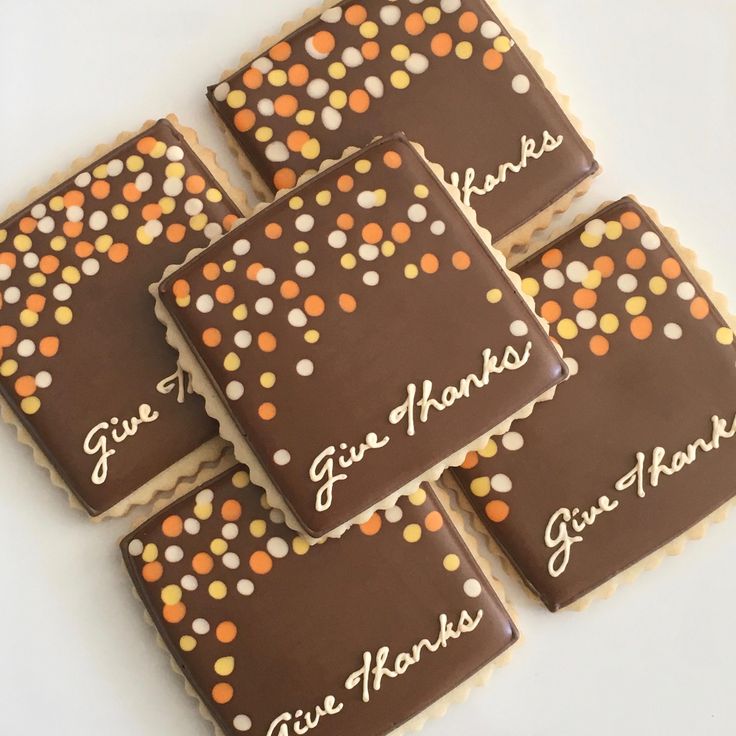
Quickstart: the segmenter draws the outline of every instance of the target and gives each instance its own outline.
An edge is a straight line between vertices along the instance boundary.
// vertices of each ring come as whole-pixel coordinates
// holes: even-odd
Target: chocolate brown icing
[[[15,264],[0,287],[3,296],[0,319],[5,335],[0,362],[17,361],[17,370],[0,378],[0,391],[34,440],[91,516],[100,514],[216,435],[217,426],[206,414],[200,397],[187,393],[187,378],[172,378],[168,395],[157,390],[157,384],[177,372],[176,354],[165,343],[164,330],[153,314],[153,303],[147,288],[167,265],[181,261],[191,249],[205,246],[227,218],[232,221],[240,212],[169,121],[163,120],[104,156],[78,176],[67,180],[0,225],[2,264]],[[160,415],[154,422],[142,424],[135,435],[118,444],[110,439],[107,481],[95,484],[91,478],[100,453],[86,454],[83,448],[87,434],[98,424],[116,418],[116,426],[101,431],[108,436],[137,414],[144,402]],[[169,215],[160,211],[168,167],[174,164],[185,169],[182,192],[172,198],[176,207]],[[34,377],[43,370],[53,379],[49,388],[36,385],[29,413],[22,408],[26,389],[19,377]],[[41,305],[36,324],[24,326],[22,313],[31,297]],[[158,226],[152,220],[161,222],[162,232],[149,245],[138,241],[137,230],[147,225],[154,233]],[[186,199],[199,200],[203,215],[197,224],[184,210]],[[58,354],[42,355],[42,338],[58,338]],[[69,307],[74,315],[70,324],[59,324],[54,315],[59,307]],[[113,213],[113,205],[128,207],[128,215],[118,221]],[[21,356],[23,340],[34,342],[33,355]],[[165,152],[181,149],[181,161],[171,161]],[[88,276],[87,271],[92,261],[98,261],[98,272]],[[43,275],[36,286],[28,285],[31,274]],[[137,181],[144,190],[150,173],[150,188],[143,192],[133,185]],[[127,164],[130,156],[140,156],[140,165],[133,159],[132,170]],[[157,140],[159,147],[144,154],[147,149]],[[20,298],[12,303],[15,289],[20,289]],[[110,174],[103,166],[113,163]]]
[[[350,521],[493,428],[563,379],[565,367],[538,321],[428,165],[402,135],[379,141],[327,170],[250,219],[162,282],[161,299],[185,336],[243,434],[306,531],[317,538]],[[500,359],[509,348],[521,356],[529,349],[527,363],[489,376],[485,388],[470,382],[466,395],[444,410],[432,409],[424,424],[416,407],[415,435],[409,437],[407,419],[391,424],[389,414],[407,400],[407,386],[415,383],[420,399],[423,380],[433,381],[432,397],[439,402],[444,387],[457,386],[470,374],[482,374],[484,349]],[[318,511],[316,501],[326,476],[310,478],[310,467],[331,446],[337,474],[348,476],[335,483],[331,506]],[[366,441],[367,433],[386,445],[368,450],[348,468],[338,465],[337,456]],[[304,360],[310,361],[311,375],[300,375]],[[244,304],[248,315],[233,316]],[[316,204],[330,196],[329,205]]]
[[[487,174],[497,176],[503,164],[520,164],[523,136],[540,146],[545,130],[553,137],[564,136],[561,147],[529,162],[521,173],[510,172],[492,193],[470,197],[480,221],[499,240],[526,222],[598,171],[594,157],[527,58],[483,0],[450,0],[432,8],[405,0],[387,4],[384,0],[344,1],[323,16],[307,23],[258,59],[235,72],[222,84],[208,88],[208,99],[268,187],[275,191],[322,160],[339,158],[347,146],[368,144],[375,136],[401,130],[426,148],[427,158],[444,166],[446,174],[476,169],[476,186],[482,187]],[[308,84],[322,79],[330,90],[322,97]],[[323,118],[325,109],[332,118],[341,117],[338,129]],[[314,41],[327,52],[324,58],[314,58]],[[300,152],[306,138],[319,144],[310,143],[304,155]],[[329,97],[334,91],[347,95],[340,100]]]
[[[421,490],[385,514],[377,514],[363,528],[353,527],[343,538],[310,548],[285,527],[280,513],[266,510],[262,490],[248,482],[246,468],[240,465],[163,510],[120,543],[124,558],[139,595],[172,656],[225,734],[295,733],[291,720],[286,731],[268,728],[282,713],[296,718],[322,704],[330,694],[342,707],[338,714],[323,716],[314,732],[324,735],[383,736],[413,717],[495,659],[518,639],[517,630],[431,490]],[[363,664],[363,653],[391,647],[386,667],[393,669],[395,658],[423,640],[437,641],[442,613],[455,625],[464,610],[473,617],[483,610],[478,627],[433,652],[424,647],[418,660],[396,678],[385,677],[378,690],[370,689],[370,701],[364,704],[360,685],[347,690],[345,680]]]
[[[553,402],[538,405],[533,416],[513,427],[517,434],[503,440],[510,448],[524,447],[510,451],[499,441],[495,457],[470,456],[464,468],[455,471],[477,513],[530,586],[552,611],[568,605],[683,533],[735,495],[736,438],[720,438],[720,450],[695,449],[695,461],[672,475],[663,474],[655,488],[647,475],[655,448],[665,449],[664,465],[673,466],[673,455],[701,439],[711,443],[713,434],[712,416],[721,417],[732,427],[736,410],[736,356],[731,331],[666,238],[641,207],[627,198],[594,215],[592,223],[575,228],[518,268],[529,290],[541,289],[536,301],[551,319],[562,310],[551,331],[559,336],[561,319],[588,321],[584,310],[594,311],[596,325],[571,340],[560,337],[567,355],[579,372],[559,388]],[[549,574],[548,562],[555,549],[545,546],[545,529],[553,513],[565,508],[587,513],[603,494],[619,505],[579,533],[568,523],[569,536],[583,536],[570,547],[567,567],[557,578]],[[638,497],[636,485],[620,491],[614,485],[636,466],[638,452],[643,453],[643,498]],[[600,287],[588,290],[569,278],[585,273],[576,262],[605,273]],[[614,334],[606,333],[613,321],[605,315],[615,315],[621,324]],[[498,493],[492,488],[509,489],[499,473],[512,483],[510,492]],[[560,532],[559,520],[552,524],[552,541]],[[559,275],[570,269],[561,288]],[[611,237],[595,235],[605,228]],[[494,455],[496,445],[483,454]]]

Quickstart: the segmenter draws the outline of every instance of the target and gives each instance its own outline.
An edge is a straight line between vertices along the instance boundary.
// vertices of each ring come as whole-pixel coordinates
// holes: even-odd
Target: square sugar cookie
[[[476,514],[528,584],[552,611],[576,603],[580,608],[592,598],[588,594],[610,595],[626,569],[630,577],[681,546],[681,536],[691,530],[693,537],[703,532],[702,520],[719,518],[717,511],[736,494],[736,349],[733,336],[734,320],[728,313],[724,298],[712,292],[710,276],[697,269],[694,255],[680,246],[675,231],[662,230],[653,214],[628,198],[606,207],[518,267],[526,292],[535,294],[542,315],[551,323],[551,334],[562,342],[573,377],[557,391],[554,401],[538,406],[533,416],[477,453],[471,453],[455,475]]]
[[[70,492],[91,516],[123,513],[131,503],[144,503],[157,491],[172,490],[181,478],[195,475],[203,463],[218,459],[223,449],[215,424],[207,415],[200,397],[192,394],[188,378],[177,365],[176,353],[167,345],[148,288],[167,265],[183,261],[190,250],[202,247],[242,216],[238,192],[230,193],[226,175],[215,168],[213,155],[197,143],[195,134],[172,118],[146,124],[139,134],[122,134],[113,146],[95,150],[95,157],[76,163],[68,179],[32,192],[30,204],[15,209],[0,226],[0,392],[4,418],[17,426],[19,438],[34,448],[35,459],[49,470],[53,481]]]
[[[223,734],[233,736],[243,733],[286,736],[314,731],[324,736],[381,736],[403,732],[405,723],[415,730],[430,717],[443,715],[448,704],[477,684],[483,684],[501,656],[518,640],[517,630],[478,563],[473,558],[433,491],[420,489],[391,509],[374,515],[363,527],[353,527],[343,538],[312,547],[285,526],[283,514],[268,507],[263,490],[250,483],[246,467],[238,465],[203,488],[166,507],[120,543],[135,588],[169,652]]]
[[[220,420],[222,436],[234,444],[237,459],[250,465],[254,479],[269,491],[271,503],[287,512],[287,522],[314,539],[342,534],[350,523],[362,522],[379,506],[386,508],[425,479],[436,478],[442,469],[476,445],[566,377],[565,365],[531,308],[531,299],[520,294],[505,269],[419,152],[400,134],[349,155],[261,211],[179,269],[171,269],[159,287],[158,314],[169,326],[168,336],[194,380],[194,388],[206,396],[208,411]]]
[[[483,0],[445,0],[433,3],[410,0],[348,0],[323,5],[323,12],[307,11],[304,19],[288,25],[281,40],[269,39],[257,54],[243,57],[241,68],[224,74],[221,82],[208,90],[208,96],[260,194],[269,199],[275,191],[293,187],[299,176],[325,160],[340,158],[346,146],[367,145],[375,136],[401,131],[425,147],[428,159],[444,167],[445,177],[461,189],[464,201],[476,209],[480,224],[490,231],[497,247],[507,254],[512,245],[525,243],[536,228],[547,226],[553,212],[565,210],[576,195],[585,191],[599,168],[591,150],[564,109],[565,100],[556,94],[554,78],[545,70],[540,55],[524,48],[524,38],[510,29]]]

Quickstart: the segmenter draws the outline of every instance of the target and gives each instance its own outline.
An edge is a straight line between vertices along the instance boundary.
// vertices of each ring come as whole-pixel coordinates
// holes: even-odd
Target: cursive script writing
[[[177,393],[177,403],[184,403],[187,394],[193,394],[193,389],[191,375],[187,373],[177,363],[177,369],[174,373],[160,381],[156,386],[156,390],[163,395],[167,395],[171,393],[176,389]]]
[[[322,717],[330,715],[335,715],[342,711],[343,704],[337,702],[334,696],[330,695],[325,698],[323,705],[319,705],[311,712],[305,712],[300,709],[293,714],[289,712],[284,712],[271,722],[266,736],[291,736],[292,732],[298,736],[302,736],[317,727]]]

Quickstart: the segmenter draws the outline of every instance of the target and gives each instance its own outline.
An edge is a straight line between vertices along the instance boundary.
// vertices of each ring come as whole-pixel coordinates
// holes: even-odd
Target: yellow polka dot
[[[343,79],[346,75],[347,71],[345,65],[341,62],[334,62],[329,65],[328,70],[328,75],[334,79],[338,80]]]
[[[420,488],[408,496],[410,503],[415,506],[419,506],[423,505],[426,501],[427,497],[426,490]]]
[[[206,193],[206,199],[210,202],[214,203],[218,203],[222,201],[223,197],[222,193],[218,189],[214,188],[209,188]]]
[[[136,233],[137,240],[143,245],[150,245],[153,241],[153,237],[146,230],[144,226],[139,226]]]
[[[320,333],[317,330],[311,329],[305,332],[304,337],[305,341],[310,344],[314,344],[317,343],[320,337]]]
[[[418,277],[419,271],[418,267],[414,264],[407,264],[404,269],[404,274],[407,279],[414,279]]]
[[[222,556],[227,551],[228,547],[228,543],[224,540],[220,538],[215,538],[210,544],[210,549],[213,554],[217,556]]]
[[[50,242],[51,249],[57,252],[63,251],[66,246],[67,241],[64,236],[59,235],[53,237]]]
[[[396,251],[396,245],[391,241],[384,241],[381,246],[381,253],[386,257],[390,257],[394,255]]]
[[[129,210],[127,206],[122,204],[117,204],[112,207],[111,212],[113,219],[120,221],[128,218]]]
[[[227,595],[227,587],[224,582],[220,581],[213,581],[208,587],[208,592],[211,597],[216,600],[220,600],[224,599]]]
[[[166,215],[171,214],[175,210],[176,206],[176,201],[172,197],[166,196],[159,199],[159,206],[161,207],[162,213]]]
[[[502,299],[503,295],[501,289],[490,289],[486,294],[486,298],[489,303],[494,304],[499,303]]]
[[[77,284],[81,279],[81,275],[78,269],[72,266],[66,266],[62,271],[61,275],[63,280],[68,284]]]
[[[203,520],[209,519],[213,512],[212,504],[208,503],[204,503],[195,505],[194,510],[194,514],[198,519]]]
[[[627,313],[633,316],[637,316],[642,314],[646,308],[647,302],[646,298],[641,296],[636,296],[628,299],[625,306]]]
[[[104,179],[108,177],[108,168],[106,164],[101,164],[93,169],[92,174],[95,178]]]
[[[402,70],[397,70],[392,73],[390,79],[392,86],[396,88],[401,90],[406,89],[409,85],[411,81],[410,77],[408,73]]]
[[[716,338],[717,342],[723,345],[728,346],[734,344],[734,334],[733,330],[727,327],[722,327],[717,330],[716,334]]]
[[[297,254],[305,254],[309,252],[310,248],[308,244],[304,241],[299,241],[294,244],[293,249]]]
[[[58,323],[62,325],[67,325],[73,320],[73,315],[72,310],[68,307],[64,306],[56,309],[55,314],[55,318]]]
[[[255,135],[256,140],[260,142],[266,142],[270,140],[273,136],[273,131],[270,127],[266,126],[261,126],[256,130]]]
[[[486,476],[482,476],[472,480],[470,484],[470,490],[475,496],[481,498],[486,496],[490,493],[491,487],[490,477]]]
[[[231,675],[235,668],[235,659],[231,656],[225,656],[217,659],[214,665],[214,672],[221,677],[227,677]]]
[[[189,224],[191,229],[198,232],[204,230],[204,229],[208,223],[208,219],[207,214],[201,213],[190,218]]]
[[[610,312],[602,316],[599,323],[601,331],[607,334],[614,334],[619,328],[620,323],[618,317]]]
[[[234,319],[238,321],[243,321],[247,318],[248,312],[247,308],[245,304],[240,304],[233,309],[232,314]]]
[[[7,230],[3,229],[0,229],[0,244],[4,243],[6,241],[7,237]]]
[[[162,158],[165,154],[167,150],[166,144],[162,141],[157,141],[154,146],[151,150],[149,154],[151,158],[158,159]]]
[[[421,199],[426,199],[429,195],[429,191],[428,187],[422,184],[417,184],[414,189],[414,195]]]
[[[583,280],[582,284],[585,288],[593,290],[599,288],[602,282],[602,276],[601,272],[596,269],[591,269]]]
[[[60,211],[64,208],[64,204],[63,197],[57,195],[52,198],[49,203],[49,207],[52,211],[56,211],[56,212]]]
[[[126,166],[128,170],[134,173],[141,171],[143,169],[144,163],[142,157],[136,154],[128,157],[126,161]]]
[[[330,94],[329,99],[331,106],[338,110],[343,109],[347,105],[348,99],[347,95],[344,91],[340,90],[335,90]]]
[[[161,600],[167,605],[175,605],[182,599],[182,591],[180,586],[171,584],[173,585],[168,585],[161,590]]]
[[[228,371],[235,371],[239,369],[241,364],[240,358],[235,352],[231,352],[226,355],[223,364],[224,368]]]
[[[421,538],[422,534],[422,527],[418,524],[410,524],[403,530],[403,537],[406,542],[410,543],[414,543],[418,542]]]
[[[495,457],[498,451],[498,447],[495,440],[491,439],[485,447],[478,451],[479,455],[484,458],[490,458]]]
[[[260,519],[256,519],[251,522],[249,526],[249,530],[251,535],[256,538],[260,538],[265,535],[267,526],[265,521]]]
[[[623,232],[623,227],[620,221],[610,221],[606,224],[605,233],[606,237],[610,240],[618,240],[622,236]]]
[[[32,242],[29,236],[25,234],[19,234],[14,237],[14,247],[20,252],[27,252],[32,247]]]
[[[501,35],[496,38],[493,45],[495,50],[501,53],[507,53],[511,48],[511,42],[509,38],[505,36]]]
[[[261,386],[267,389],[271,388],[275,385],[276,381],[276,375],[272,372],[263,372],[260,377],[260,382]]]
[[[290,209],[295,210],[300,210],[304,205],[304,200],[298,196],[290,197],[289,204]]]
[[[197,642],[195,638],[189,635],[183,635],[179,641],[180,649],[185,652],[191,652],[196,648]]]
[[[423,11],[423,18],[427,24],[431,25],[435,25],[440,21],[441,17],[441,12],[440,8],[432,6],[427,8]]]
[[[237,262],[233,258],[223,263],[222,268],[224,272],[231,273],[235,271],[237,267]]]
[[[28,279],[28,283],[32,286],[38,288],[43,287],[46,283],[47,280],[45,274],[37,272],[30,275]]]
[[[316,195],[315,199],[316,203],[320,206],[327,206],[331,203],[332,195],[330,191],[326,190],[322,190]]]
[[[35,312],[29,309],[23,309],[20,314],[19,318],[21,323],[25,327],[33,327],[38,323],[39,319],[39,315]],[[61,324],[67,324],[65,321]]]
[[[355,268],[357,264],[356,257],[352,254],[345,254],[341,257],[340,262],[342,267],[347,270],[351,270]]]
[[[184,166],[181,162],[171,162],[166,166],[165,173],[167,178],[176,178],[180,179],[184,177],[186,170]]]
[[[305,126],[311,125],[315,119],[315,112],[312,110],[303,109],[298,111],[295,118],[297,123],[300,125]]]
[[[366,159],[361,159],[356,162],[355,167],[356,172],[360,174],[366,174],[370,172],[372,166],[370,161]]]
[[[455,53],[457,57],[463,60],[467,60],[472,56],[473,52],[473,45],[468,41],[462,41],[456,45],[455,49]]]
[[[664,295],[667,290],[668,286],[667,280],[660,276],[655,276],[650,279],[649,286],[651,292],[658,296]]]
[[[460,566],[460,561],[459,557],[455,554],[450,554],[446,555],[443,561],[443,568],[449,572],[454,572],[458,570]]]
[[[14,359],[10,359],[0,363],[0,376],[7,377],[14,375],[17,371],[18,367],[18,363]]]
[[[396,44],[391,50],[391,55],[393,59],[397,61],[404,62],[408,59],[411,53],[409,48],[403,44]]]
[[[385,189],[378,189],[374,191],[376,206],[380,207],[386,204],[387,198],[387,194]]]
[[[301,151],[301,155],[308,160],[314,160],[318,158],[320,154],[321,148],[319,141],[316,139],[312,138],[304,144]]]
[[[25,397],[21,402],[21,408],[24,413],[28,415],[33,415],[40,409],[41,403],[39,398],[35,396],[31,396],[29,397]]]
[[[113,243],[112,236],[108,235],[100,235],[95,241],[95,249],[100,253],[106,253],[109,249]]]
[[[522,289],[524,293],[532,297],[536,297],[540,291],[540,286],[538,281],[534,278],[529,277],[522,280]]]
[[[599,246],[602,241],[602,237],[591,232],[585,231],[580,235],[580,240],[583,245],[589,248],[594,248]]]
[[[558,334],[564,339],[571,340],[577,337],[579,331],[576,323],[572,320],[568,318],[565,318],[558,323],[557,328]]]
[[[379,29],[376,23],[372,21],[366,21],[361,24],[359,29],[360,33],[364,38],[368,39],[372,39],[376,37],[379,33]]]
[[[286,72],[282,70],[272,70],[268,75],[268,79],[269,83],[276,87],[281,87],[285,85],[288,81],[288,77]]]
[[[293,539],[292,544],[293,551],[298,555],[302,556],[306,554],[309,550],[309,545],[303,537],[298,537],[298,536]]]
[[[143,552],[141,556],[144,562],[152,562],[158,559],[158,549],[156,544],[152,543],[149,543],[145,545]]]
[[[245,471],[242,470],[235,473],[231,479],[232,485],[236,488],[241,489],[246,487],[249,483],[249,474]]]
[[[246,102],[246,94],[241,90],[231,90],[228,95],[226,99],[228,106],[234,109],[240,108],[244,106]]]

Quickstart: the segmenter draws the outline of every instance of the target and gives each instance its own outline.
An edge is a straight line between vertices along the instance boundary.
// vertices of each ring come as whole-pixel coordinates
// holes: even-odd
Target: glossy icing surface
[[[454,171],[482,225],[498,240],[539,213],[598,170],[593,155],[510,35],[483,0],[444,0],[434,3],[411,0],[369,0],[359,3],[348,0],[324,12],[222,83],[208,89],[209,100],[271,191],[292,187],[299,175],[325,159],[338,159],[347,146],[368,144],[375,136],[402,131],[425,147],[428,159],[443,165],[448,179]]]
[[[161,286],[162,301],[186,337],[231,414],[307,533],[317,538],[350,521],[514,414],[565,377],[565,367],[541,326],[448,193],[405,137],[396,136],[377,142],[326,171],[250,219],[166,279]]]
[[[638,205],[626,198],[604,210],[519,267],[527,292],[535,294],[541,312],[552,324],[552,332],[563,345],[573,375],[551,402],[538,405],[533,416],[479,453],[471,454],[455,473],[476,511],[526,580],[551,610],[570,604],[692,527],[734,495],[736,470],[736,349],[732,332],[661,231]]]
[[[241,215],[170,122],[163,120],[124,144],[0,224],[0,391],[33,439],[91,515],[100,514],[217,434],[216,425],[207,417],[200,397],[191,395],[187,377],[178,371],[175,353],[166,344],[147,289],[167,265],[183,260],[190,249],[203,246]]]
[[[515,642],[519,634],[432,492],[420,489],[394,508],[347,532],[345,537],[312,547],[285,526],[280,511],[268,510],[262,490],[250,483],[245,466],[238,466],[160,512],[121,543],[123,555],[140,596],[172,655],[225,734],[285,734],[314,732],[326,736],[380,736],[393,730],[476,673]]]

